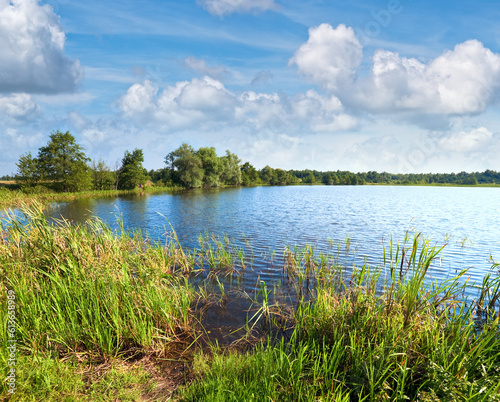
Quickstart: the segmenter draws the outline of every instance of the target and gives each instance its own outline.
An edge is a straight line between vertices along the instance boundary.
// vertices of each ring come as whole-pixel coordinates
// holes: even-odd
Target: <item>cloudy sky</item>
[[[112,168],[127,149],[143,148],[147,169],[163,167],[164,156],[186,141],[195,147],[214,146],[221,155],[228,149],[260,169],[266,165],[287,169],[300,169],[407,172],[436,172],[500,170],[500,8],[497,0],[462,1],[400,0],[119,0],[48,0],[0,0],[0,175],[15,173],[19,155],[45,145],[52,130],[71,131],[93,159],[103,157]]]

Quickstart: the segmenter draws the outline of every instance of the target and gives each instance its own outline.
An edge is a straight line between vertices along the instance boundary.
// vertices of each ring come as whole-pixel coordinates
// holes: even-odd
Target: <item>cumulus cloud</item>
[[[363,55],[363,49],[353,30],[343,25],[333,28],[328,23],[310,29],[308,41],[297,50],[290,63],[296,65],[299,72],[328,92],[337,96],[344,105],[359,112],[397,114],[414,121],[424,115],[458,116],[481,113],[497,100],[500,87],[500,55],[493,52],[476,39],[457,44],[453,50],[446,50],[438,57],[425,63],[413,58],[402,57],[397,53],[381,49],[375,52],[369,75],[359,79],[357,75]]]
[[[41,117],[41,112],[39,107],[28,94],[14,94],[6,96],[0,96],[0,116],[2,116],[3,124],[7,122],[11,124],[16,123],[23,123],[32,122]]]
[[[119,107],[126,117],[142,124],[153,124],[162,126],[164,130],[203,128],[212,128],[216,126],[242,126],[255,131],[267,129],[277,132],[301,131],[305,127],[312,132],[329,132],[356,129],[358,120],[346,114],[339,99],[332,95],[321,95],[313,90],[287,98],[274,93],[260,93],[253,91],[234,93],[226,89],[221,82],[209,77],[203,78],[180,82],[161,91],[150,81],[134,84],[118,102]]]
[[[355,100],[368,109],[384,112],[397,111],[412,111],[433,114],[464,115],[482,112],[495,101],[495,93],[500,87],[500,55],[494,53],[474,39],[457,45],[453,50],[448,50],[438,57],[425,64],[413,58],[400,57],[397,53],[381,50],[377,51],[374,56],[371,74],[366,80],[360,82]]]
[[[39,5],[37,0],[0,0],[0,92],[9,93],[15,92],[24,93],[57,93],[74,91],[82,75],[82,70],[78,60],[72,60],[66,56],[64,51],[65,41],[65,36],[58,17],[50,5]]]
[[[466,152],[471,152],[485,149],[492,144],[494,138],[493,133],[484,127],[482,127],[466,132],[462,131],[458,133],[450,135],[441,139],[439,142],[439,146],[448,151],[465,153]]]
[[[5,130],[4,135],[4,140],[10,142],[9,146],[17,149],[30,149],[34,147],[40,143],[40,140],[44,137],[39,133],[30,135],[20,132],[20,130],[10,128]]]
[[[348,85],[353,83],[356,77],[356,71],[361,63],[363,55],[362,52],[362,46],[354,33],[353,29],[342,24],[335,29],[325,23],[309,30],[309,40],[299,47],[289,64],[296,64],[300,73],[304,74],[308,78],[320,86],[331,91],[340,91]]]
[[[27,130],[20,128],[9,127],[0,131],[0,153],[2,156],[0,159],[0,169],[3,173],[1,174],[15,174],[16,167],[15,164],[18,160],[20,155],[26,152],[31,152],[35,155],[37,149],[43,141],[43,135],[38,132],[33,132],[33,129]]]
[[[293,97],[291,102],[292,114],[296,117],[305,121],[309,121],[310,129],[314,132],[326,132],[347,131],[356,129],[358,125],[357,119],[343,112],[343,106],[339,99],[335,96],[325,96],[318,94],[315,90],[310,90],[303,94],[298,94]]]
[[[205,76],[209,76],[216,79],[220,79],[230,74],[225,67],[221,66],[210,67],[204,60],[193,57],[188,57],[183,60],[185,66],[193,70],[199,74]]]
[[[237,12],[241,13],[250,12],[260,12],[276,8],[276,5],[273,0],[197,0],[207,11],[213,15],[221,16],[231,14]]]
[[[168,87],[158,94],[158,89],[150,80],[142,84],[137,83],[130,87],[125,95],[120,99],[118,103],[125,116],[134,120],[146,123],[160,124],[169,129],[180,129],[216,121],[231,120],[231,115],[234,111],[234,95],[227,91],[222,83],[209,77],[201,79],[195,79],[176,83],[176,85]]]
[[[136,147],[143,148],[147,148],[151,140],[155,138],[156,134],[149,128],[141,128],[130,124],[122,119],[108,117],[95,119],[89,118],[73,111],[68,113],[67,117],[64,121],[64,126],[72,132],[77,138],[77,142],[83,146],[87,155],[92,159],[105,158],[110,166],[114,168],[115,162],[121,160],[124,150]]]

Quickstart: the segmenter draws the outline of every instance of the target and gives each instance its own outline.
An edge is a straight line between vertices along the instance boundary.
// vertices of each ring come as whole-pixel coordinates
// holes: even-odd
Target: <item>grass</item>
[[[111,400],[128,401],[148,400],[148,395],[154,395],[163,390],[159,389],[155,373],[147,364],[142,361],[137,363],[129,363],[118,360],[113,360],[104,363],[91,365],[87,363],[36,354],[29,356],[21,355],[16,364],[19,374],[17,381],[17,389],[9,401],[69,401],[86,400],[107,401]]]
[[[95,190],[79,192],[54,192],[43,186],[38,186],[32,189],[21,190],[15,185],[11,184],[7,186],[0,183],[0,211],[2,208],[17,207],[23,205],[36,203],[43,204],[47,204],[53,202],[65,202],[85,198],[109,197],[113,197],[130,194],[137,194],[141,193],[140,189],[130,190]],[[179,188],[147,186],[143,192],[149,194],[155,194],[175,190]]]
[[[15,302],[16,372],[16,394],[10,395],[5,380],[0,386],[1,400],[125,400],[243,401],[498,401],[500,397],[500,278],[494,270],[479,284],[468,284],[465,271],[440,284],[428,279],[428,270],[442,250],[418,234],[408,234],[400,245],[392,242],[384,249],[382,267],[361,266],[346,270],[335,255],[321,255],[312,248],[286,247],[281,259],[284,288],[270,289],[261,281],[243,328],[243,340],[228,348],[199,341],[208,333],[202,329],[198,316],[213,306],[223,310],[232,294],[226,287],[231,277],[241,277],[254,258],[232,244],[226,237],[200,236],[200,248],[190,251],[181,248],[174,230],[164,245],[152,242],[141,233],[115,232],[96,218],[76,226],[64,220],[47,222],[38,204],[23,207],[23,217],[10,216],[0,229],[0,323],[1,350],[10,351],[9,305]],[[463,300],[464,288],[477,287],[477,300]],[[8,352],[0,356],[1,371],[9,372]],[[205,278],[197,289],[189,278]],[[282,296],[291,288],[292,299]]]
[[[193,289],[176,268],[179,264],[176,256],[158,244],[152,244],[139,233],[129,234],[122,231],[117,235],[99,220],[92,220],[83,225],[74,226],[63,219],[49,225],[39,206],[23,210],[24,218],[11,217],[10,223],[2,226],[0,244],[0,280],[2,284],[0,314],[0,336],[3,351],[8,351],[8,295],[15,291],[16,320],[15,331],[16,347],[20,362],[16,367],[23,373],[25,359],[41,359],[46,362],[48,371],[57,370],[61,364],[58,358],[89,362],[93,365],[106,363],[115,359],[127,360],[148,357],[180,359],[196,338],[191,308],[194,298]],[[7,373],[8,363],[7,356],[3,354],[0,363],[3,371]],[[29,391],[22,386],[30,382],[20,379],[18,391],[20,395]],[[0,393],[6,395],[6,383],[1,383]],[[54,363],[48,363],[44,356],[55,357]]]
[[[312,275],[311,270],[322,265],[321,257],[311,261],[312,255],[307,248],[304,253],[285,251],[286,273],[316,279],[315,297],[298,304],[294,314],[293,331],[288,339],[283,332],[263,340],[251,351],[244,353],[213,348],[212,355],[198,353],[194,365],[196,380],[181,390],[180,401],[259,401],[268,400],[291,401],[399,401],[408,400],[431,401],[498,401],[500,397],[500,344],[499,319],[494,310],[494,301],[498,301],[498,277],[488,277],[480,288],[480,298],[467,307],[461,298],[464,285],[460,275],[439,285],[426,281],[427,270],[441,250],[419,236],[407,237],[404,244],[387,250],[385,269],[371,270],[365,266],[355,269],[349,276],[333,264]],[[260,312],[277,327],[281,327],[280,314],[272,311],[265,297]],[[339,275],[345,275],[339,282]]]

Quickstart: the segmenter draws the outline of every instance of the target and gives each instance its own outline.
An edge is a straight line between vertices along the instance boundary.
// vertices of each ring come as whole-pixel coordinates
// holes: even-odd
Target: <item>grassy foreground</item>
[[[500,342],[499,319],[500,280],[497,275],[488,275],[478,289],[478,301],[462,303],[464,272],[440,285],[426,282],[427,270],[440,251],[418,235],[406,238],[403,244],[384,250],[384,270],[360,267],[348,272],[330,258],[315,255],[311,249],[286,249],[283,256],[283,280],[295,286],[297,297],[292,305],[278,305],[263,283],[256,311],[249,312],[247,337],[255,345],[246,351],[215,346],[202,349],[197,341],[203,332],[197,319],[196,305],[200,298],[209,299],[206,290],[195,290],[187,279],[199,266],[206,266],[212,279],[218,275],[238,274],[237,265],[244,271],[244,255],[226,242],[204,242],[198,254],[185,252],[179,247],[175,234],[167,245],[153,244],[138,233],[114,233],[99,220],[90,220],[84,225],[74,226],[64,220],[50,226],[38,207],[24,209],[25,221],[15,218],[0,229],[0,279],[2,283],[0,309],[1,369],[7,379],[0,387],[0,398],[21,401],[100,400],[266,401],[389,401],[396,400],[441,401],[498,401],[500,397]],[[254,329],[258,327],[265,336],[256,340]],[[15,392],[10,393],[13,369]]]
[[[0,315],[0,336],[2,344],[2,359],[0,363],[3,373],[8,373],[8,368],[15,368],[16,390],[11,400],[78,400],[84,396],[96,394],[96,399],[108,400],[105,393],[112,391],[109,399],[136,400],[138,389],[127,390],[132,377],[138,383],[150,381],[141,366],[128,365],[134,369],[124,371],[125,362],[151,358],[159,359],[180,358],[195,338],[190,307],[194,296],[192,289],[183,276],[174,272],[177,262],[175,253],[166,252],[160,245],[148,245],[143,236],[121,233],[116,235],[102,222],[95,220],[81,226],[74,226],[63,220],[54,225],[49,225],[40,209],[24,209],[26,221],[14,218],[9,226],[3,228],[0,243],[0,279],[2,283]],[[15,325],[10,325],[8,313],[11,305],[15,306]],[[8,383],[3,381],[1,392],[2,396],[9,396]],[[9,351],[14,353],[17,360],[9,366]],[[99,375],[94,374],[99,367],[105,367]]]

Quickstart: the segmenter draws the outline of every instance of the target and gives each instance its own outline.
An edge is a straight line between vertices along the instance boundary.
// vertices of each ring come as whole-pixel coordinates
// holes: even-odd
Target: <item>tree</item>
[[[33,187],[39,183],[40,179],[40,170],[37,158],[33,158],[30,152],[27,153],[22,155],[16,165],[18,167],[18,171],[16,176],[16,180],[20,183],[22,187]]]
[[[60,186],[63,191],[80,191],[89,189],[92,186],[90,169],[87,164],[90,159],[86,157],[82,146],[76,143],[74,136],[68,131],[64,134],[59,131],[51,132],[49,141],[46,146],[39,149],[38,158],[39,173],[45,178],[52,181],[56,187]]]
[[[221,179],[221,174],[223,170],[224,166],[222,159],[217,156],[216,152],[214,147],[206,148],[201,147],[196,151],[196,155],[200,158],[202,164],[202,168],[204,172],[203,178],[203,182],[204,186],[211,187],[219,187]]]
[[[165,162],[167,166],[171,171],[173,177],[179,180],[180,183],[186,187],[193,188],[201,187],[203,183],[204,173],[203,164],[201,159],[190,145],[183,143],[178,149],[168,154],[165,158]]]
[[[118,189],[131,190],[144,185],[146,180],[146,176],[144,173],[144,168],[141,162],[144,162],[143,150],[135,148],[131,153],[127,150],[125,151],[118,177]]]
[[[282,169],[277,168],[276,170],[275,168],[276,177],[275,182],[274,182],[270,184],[283,185],[287,185],[292,184],[296,182],[296,178],[290,174],[286,171]]]
[[[249,162],[245,162],[240,168],[242,176],[242,184],[246,186],[253,184],[258,184],[260,181],[259,175],[257,170]]]
[[[101,157],[97,162],[94,160],[92,161],[91,166],[93,185],[94,190],[108,190],[113,189],[114,185],[115,178],[113,173]]]
[[[262,181],[266,184],[275,184],[277,179],[277,175],[274,169],[272,168],[268,165],[266,165],[260,172],[260,177]]]
[[[242,181],[242,177],[240,167],[241,160],[237,156],[237,155],[232,153],[228,150],[226,150],[226,155],[221,158],[223,164],[223,168],[221,176],[221,180],[224,184],[231,185],[239,185]]]
[[[305,183],[310,184],[314,184],[316,180],[314,175],[313,172],[309,171],[303,181]]]
[[[323,175],[323,178],[322,182],[327,185],[332,185],[334,184],[334,180],[332,175],[331,173],[327,173]]]

